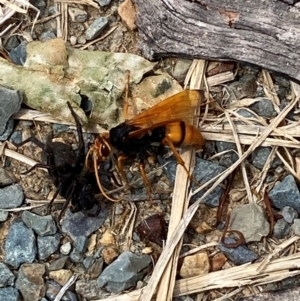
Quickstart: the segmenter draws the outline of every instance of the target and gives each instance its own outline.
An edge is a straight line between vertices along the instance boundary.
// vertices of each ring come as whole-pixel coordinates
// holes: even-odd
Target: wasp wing
[[[197,90],[184,90],[164,100],[145,111],[141,113],[133,118],[125,122],[126,124],[136,126],[144,129],[147,128],[154,128],[159,125],[175,120],[187,120],[193,116],[195,108],[199,106],[204,98],[203,91]]]

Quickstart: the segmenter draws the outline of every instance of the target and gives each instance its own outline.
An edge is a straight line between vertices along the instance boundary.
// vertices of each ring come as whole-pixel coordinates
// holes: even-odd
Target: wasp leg
[[[200,186],[200,183],[197,182],[195,178],[191,175],[185,164],[185,163],[176,149],[174,145],[171,140],[167,137],[165,137],[162,141],[162,142],[164,145],[168,145],[173,152],[178,164],[179,164],[183,167],[187,174],[190,180],[194,182],[199,186]]]
[[[124,181],[126,181],[126,184],[129,188],[129,182],[127,177],[124,171],[124,163],[127,158],[127,156],[125,155],[120,155],[117,159],[117,164],[118,170],[120,173]]]
[[[152,201],[151,192],[151,186],[149,181],[147,177],[145,172],[145,168],[143,167],[145,167],[143,162],[140,162],[139,165],[139,169],[145,185],[147,190],[147,193],[149,197],[150,201]]]

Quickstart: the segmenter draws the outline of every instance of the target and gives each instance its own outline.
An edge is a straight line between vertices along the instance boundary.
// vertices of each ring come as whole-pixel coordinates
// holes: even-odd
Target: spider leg
[[[37,137],[32,136],[28,138],[20,143],[15,143],[15,146],[19,148],[20,147],[29,142],[31,142],[35,144],[43,150],[46,151],[46,145],[36,138]]]
[[[68,206],[72,199],[73,194],[75,189],[75,181],[73,181],[72,184],[71,189],[68,190],[67,195],[66,201],[65,201],[58,217],[58,221],[60,221],[66,210]]]
[[[84,143],[82,127],[79,120],[78,116],[73,109],[70,103],[68,101],[67,104],[75,121],[76,125],[77,132],[78,136],[79,146],[79,152],[78,161],[81,165],[82,162],[84,162],[85,153],[84,150]]]
[[[64,183],[61,183],[57,188],[53,196],[48,205],[48,214],[51,214],[52,206],[54,201],[58,195],[61,190]]]
[[[26,171],[21,173],[23,175],[25,175],[29,173],[35,169],[38,168],[44,168],[48,170],[52,170],[53,169],[50,165],[39,163],[37,163]]]

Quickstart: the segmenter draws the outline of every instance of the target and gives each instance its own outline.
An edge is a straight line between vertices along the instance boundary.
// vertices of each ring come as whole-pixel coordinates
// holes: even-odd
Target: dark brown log
[[[134,0],[138,11],[137,23],[140,38],[139,45],[145,57],[149,59],[155,59],[173,56],[177,57],[200,58],[219,60],[233,60],[251,63],[267,69],[284,73],[300,81],[300,8],[299,4],[287,4],[299,1],[275,0],[164,0]]]

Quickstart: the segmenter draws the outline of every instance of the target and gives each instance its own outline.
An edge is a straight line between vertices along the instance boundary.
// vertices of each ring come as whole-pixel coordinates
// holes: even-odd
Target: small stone
[[[182,278],[186,278],[198,276],[208,274],[210,267],[209,260],[206,252],[203,253],[199,253],[188,256],[184,258],[182,266],[179,273]]]
[[[88,15],[86,11],[75,7],[69,7],[68,12],[72,22],[83,22],[87,21]]]
[[[137,28],[135,23],[136,19],[136,10],[134,5],[131,0],[126,0],[120,4],[118,8],[118,12],[121,18],[126,24],[130,30],[134,30]]]
[[[4,46],[7,51],[10,52],[13,48],[17,47],[20,43],[17,36],[14,35],[10,36],[7,40],[7,41]]]
[[[10,119],[6,124],[3,134],[0,135],[0,141],[4,141],[8,140],[9,137],[12,133],[14,129],[15,123],[13,119]],[[0,120],[0,124],[1,126],[1,122]]]
[[[98,285],[96,280],[85,279],[81,279],[76,281],[76,286],[75,290],[79,295],[83,296],[88,300],[92,300],[102,298],[107,298],[107,292],[106,292],[101,288]]]
[[[269,197],[273,205],[277,208],[282,210],[284,207],[288,206],[293,208],[297,211],[300,212],[300,193],[294,178],[292,175],[287,175],[282,181],[282,182],[274,186],[272,190],[269,193]]]
[[[37,253],[36,242],[35,236],[32,230],[27,228],[22,221],[17,220],[10,228],[5,242],[5,263],[6,263],[16,268],[22,263],[30,263],[34,261]]]
[[[82,45],[86,44],[87,41],[85,37],[83,36],[79,36],[77,40],[78,45],[79,44],[84,44]]]
[[[0,222],[3,222],[7,220],[8,216],[8,212],[0,210]]]
[[[171,70],[169,71],[167,70],[169,74],[175,78],[178,82],[183,83],[187,73],[192,63],[192,60],[184,59],[176,59],[175,61],[175,65],[170,68]]]
[[[109,5],[111,2],[111,0],[96,0],[99,4],[102,8],[103,7]]]
[[[262,117],[269,118],[275,117],[277,114],[277,113],[274,108],[272,101],[267,98],[262,98],[264,99],[261,99],[250,106],[249,107],[250,109],[258,115]]]
[[[289,224],[284,219],[280,219],[275,223],[274,230],[274,236],[279,239],[281,239],[287,235],[289,234],[290,228]]]
[[[136,286],[137,282],[143,278],[143,277],[151,267],[151,257],[147,255],[143,255],[139,256],[133,253],[129,252],[123,252],[114,262],[107,267],[105,269],[97,280],[99,287],[104,287],[110,292],[115,293],[119,293],[129,288]]]
[[[71,253],[69,258],[70,258],[71,261],[75,263],[79,263],[83,262],[84,258],[83,254],[75,248],[74,248]]]
[[[13,143],[14,144],[20,144],[22,141],[22,132],[20,131],[14,131],[11,135],[9,139],[9,141]]]
[[[47,32],[43,32],[40,37],[40,40],[43,41],[48,41],[54,39],[56,39],[56,35],[51,31],[45,31]]]
[[[77,40],[76,36],[71,36],[70,39],[70,43],[72,46],[76,45],[77,41]]]
[[[52,216],[51,215],[43,216],[38,215],[30,212],[28,211],[23,211],[22,215],[21,216],[22,220],[25,224],[27,227],[32,229],[40,236],[46,236],[55,234],[57,230],[55,222]]]
[[[60,291],[62,286],[55,282],[51,280],[50,280],[46,282],[46,294],[47,300],[54,300],[57,295]],[[63,296],[64,297],[60,300],[73,301],[78,301],[78,299],[74,293],[68,290],[67,290]]]
[[[244,245],[236,248],[229,248],[224,246],[222,242],[221,241],[218,245],[218,249],[224,253],[226,257],[230,260],[236,265],[240,265],[244,264],[248,262],[252,262],[258,258],[258,255],[254,252]],[[236,243],[237,242],[233,239],[228,237],[225,238],[225,243],[228,244]]]
[[[230,230],[237,230],[241,232],[244,236],[246,242],[259,241],[264,237],[268,235],[270,230],[270,226],[266,218],[264,208],[254,203],[250,203],[244,205],[236,206],[232,211],[230,218]]]
[[[102,250],[102,256],[106,264],[108,264],[112,263],[115,258],[118,257],[119,253],[118,252],[115,248],[111,247],[107,247]]]
[[[115,238],[111,231],[111,229],[106,229],[106,230],[103,234],[99,242],[102,246],[104,246],[115,245],[116,241],[115,242]]]
[[[0,208],[3,209],[8,209],[15,208],[19,207],[22,203],[24,198],[24,196],[22,188],[19,184],[14,184],[0,189]]]
[[[289,223],[293,223],[294,219],[298,217],[298,213],[297,212],[294,208],[287,206],[282,209],[282,215],[285,220]]]
[[[18,180],[13,176],[13,175],[9,173],[4,169],[0,167],[0,187],[8,186],[8,185],[12,184]]]
[[[232,82],[229,86],[228,90],[230,94],[230,97],[231,101],[240,100],[247,97],[250,98],[254,98],[256,91],[257,87],[256,78],[254,75],[250,74],[245,74],[247,75],[244,75],[237,81]]]
[[[61,237],[61,236],[58,232],[56,235],[52,236],[42,236],[44,237],[39,236],[37,237],[38,253],[39,259],[42,260],[46,259],[49,256],[57,251],[58,249]]]
[[[226,167],[229,167],[238,160],[237,149],[235,144],[234,143],[219,141],[217,141],[216,144],[217,152],[219,153],[227,151],[226,152],[226,153],[221,156],[220,159],[219,164]]]
[[[107,25],[108,23],[108,19],[105,17],[98,17],[89,27],[86,31],[85,33],[85,37],[87,41],[92,40],[98,37]]]
[[[217,253],[210,261],[211,268],[211,272],[221,270],[221,269],[224,265],[227,260],[226,256],[222,253]]]
[[[254,114],[249,111],[245,109],[240,109],[236,111],[238,112],[237,113],[243,117],[248,118],[257,118]]]
[[[27,42],[25,41],[23,41],[16,47],[11,50],[9,54],[10,59],[17,65],[24,65],[25,62],[27,57],[27,53],[26,48]],[[0,132],[1,134],[1,129]]]
[[[72,247],[70,242],[68,242],[64,244],[60,247],[60,252],[64,255],[69,255],[69,254],[71,251]]]
[[[292,226],[293,232],[294,230],[295,235],[300,235],[300,219],[295,219],[293,224]]]
[[[67,260],[68,260],[68,256],[61,256],[63,257],[56,259],[58,260],[53,261],[48,268],[49,271],[53,271],[63,269],[65,265]]]
[[[23,100],[22,94],[18,91],[10,89],[0,86],[0,135],[2,135],[6,129],[6,125],[11,116],[19,111]]]
[[[43,276],[45,272],[45,268],[43,264],[34,263],[32,264],[24,264],[20,267],[15,285],[17,289],[19,289],[25,301],[29,301],[30,300],[35,301],[39,301],[45,294],[46,287],[44,283]]]
[[[62,269],[61,270],[53,271],[52,270],[49,274],[50,279],[54,280],[55,281],[61,285],[65,285],[67,282],[72,276],[73,275],[71,271],[70,270]]]
[[[252,165],[261,170],[263,169],[268,158],[271,152],[271,148],[269,147],[257,147],[252,153]],[[281,164],[281,160],[276,156],[272,162],[271,165],[272,168],[275,168]]]
[[[19,294],[18,290],[12,287],[6,287],[4,288],[0,288],[0,300],[11,301],[18,301],[19,299]]]
[[[96,259],[95,261],[91,266],[88,271],[88,275],[90,276],[90,279],[96,279],[101,274],[103,270],[103,266],[104,262],[103,258],[98,258],[100,259]]]
[[[3,262],[0,262],[0,288],[8,286],[12,286],[14,285],[14,281],[15,277],[14,275],[9,269]]]

